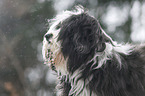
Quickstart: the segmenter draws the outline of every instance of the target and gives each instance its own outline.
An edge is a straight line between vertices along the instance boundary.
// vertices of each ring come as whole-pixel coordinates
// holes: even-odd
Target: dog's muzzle
[[[56,71],[56,69],[54,65],[55,65],[53,55],[53,51],[52,53],[51,49],[47,49],[47,54],[46,58],[47,58],[46,64],[48,64],[48,65],[52,70]],[[49,40],[53,37],[53,34],[45,34],[44,38],[47,40],[48,44],[53,43]],[[49,64],[48,62],[49,60]]]

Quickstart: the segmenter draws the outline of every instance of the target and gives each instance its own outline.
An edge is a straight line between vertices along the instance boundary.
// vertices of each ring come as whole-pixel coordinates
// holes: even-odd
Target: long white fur
[[[110,44],[111,43],[106,43],[106,50],[105,48],[104,53],[103,51],[99,57],[98,55],[99,61],[98,65],[95,69],[101,68],[100,67],[104,64],[105,64],[107,60],[112,59],[113,54],[114,56],[118,61],[120,65],[119,65],[121,68],[122,64],[121,59],[119,55],[119,53],[121,53],[125,55],[129,55],[133,50],[134,46],[132,46],[128,44],[123,44],[125,45],[121,44],[117,44],[116,42],[113,42],[114,45]],[[97,53],[96,54],[97,56]]]
[[[77,69],[79,70],[76,70],[71,76],[70,74],[70,78],[69,82],[70,82],[72,87],[71,88],[69,94],[69,95],[76,96],[91,96],[89,95],[94,96],[98,96],[93,92],[92,91],[92,95],[88,87],[89,82],[91,81],[93,76],[92,75],[89,77],[87,77],[89,78],[84,81],[83,79],[79,79],[81,75],[81,70]]]

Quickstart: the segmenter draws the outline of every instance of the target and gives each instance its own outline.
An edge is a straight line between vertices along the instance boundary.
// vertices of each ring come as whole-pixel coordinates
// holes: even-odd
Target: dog
[[[56,72],[58,77],[59,83],[57,86],[57,96],[145,96],[145,45],[118,44],[117,42],[113,41],[111,37],[106,34],[100,25],[98,20],[89,14],[83,7],[77,6],[74,10],[70,11],[65,11],[49,21],[50,27],[48,31],[44,36],[42,51],[43,57],[45,62],[50,68]]]

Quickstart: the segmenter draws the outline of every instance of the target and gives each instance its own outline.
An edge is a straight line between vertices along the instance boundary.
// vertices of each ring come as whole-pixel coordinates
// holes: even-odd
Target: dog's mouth
[[[53,52],[49,49],[47,51],[47,56],[46,54],[47,61],[46,59],[45,64],[47,64],[50,68],[56,72],[57,72],[56,69],[55,65],[54,67],[55,64],[53,56]]]
[[[44,64],[46,64],[49,68],[57,73],[58,73],[60,72],[65,74],[67,70],[66,67],[66,65],[67,59],[64,58],[61,52],[60,42],[57,42],[57,38],[56,37],[49,40],[49,42],[44,38],[42,50],[42,54],[44,59]]]

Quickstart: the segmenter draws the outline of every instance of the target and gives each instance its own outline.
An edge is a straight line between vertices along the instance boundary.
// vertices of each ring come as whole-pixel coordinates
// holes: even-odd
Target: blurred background
[[[52,18],[63,10],[70,9],[74,8],[74,6],[80,4],[84,6],[85,8],[89,9],[89,13],[96,17],[99,21],[106,32],[116,41],[120,43],[125,43],[127,42],[136,44],[136,43],[140,44],[145,42],[145,1],[143,0],[85,0],[0,0],[0,96],[56,96],[55,88],[56,82],[56,77],[55,73],[49,70],[48,66],[43,64],[43,61],[41,53],[42,44],[43,36],[48,30],[49,26],[47,21]]]

